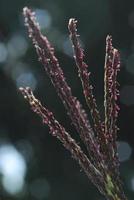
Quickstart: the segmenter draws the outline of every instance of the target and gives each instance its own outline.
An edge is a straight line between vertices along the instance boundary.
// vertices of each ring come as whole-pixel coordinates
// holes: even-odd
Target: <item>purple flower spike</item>
[[[93,93],[93,88],[90,82],[90,78],[87,65],[84,61],[84,51],[81,46],[78,37],[76,23],[78,22],[74,19],[70,19],[68,26],[71,41],[74,52],[74,58],[78,69],[78,73],[81,80],[84,94],[86,102],[90,110],[93,121],[93,130],[90,125],[85,112],[77,98],[73,96],[71,89],[68,85],[63,72],[55,55],[54,49],[46,37],[42,35],[39,25],[36,21],[35,15],[29,8],[24,8],[23,12],[25,23],[29,33],[29,37],[31,38],[39,59],[43,65],[44,68],[65,107],[70,118],[86,147],[88,154],[87,156],[81,149],[81,148],[65,129],[55,118],[52,112],[42,105],[40,101],[35,98],[30,88],[20,88],[20,90],[26,100],[29,102],[31,109],[41,117],[44,124],[48,125],[51,134],[59,139],[67,150],[71,153],[72,157],[75,159],[91,181],[106,198],[108,200],[127,200],[124,194],[119,173],[119,163],[116,144],[117,134],[117,127],[116,122],[118,115],[119,108],[116,102],[119,94],[117,87],[117,73],[120,69],[120,59],[119,52],[112,45],[112,40],[111,36],[107,36],[106,41],[106,53],[104,71],[105,69],[104,78],[104,98],[105,120],[102,122]]]

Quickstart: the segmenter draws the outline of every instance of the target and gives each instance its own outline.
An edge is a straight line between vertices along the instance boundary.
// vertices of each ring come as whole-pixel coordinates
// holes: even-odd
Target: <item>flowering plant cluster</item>
[[[81,46],[79,40],[79,36],[77,33],[77,21],[74,19],[70,19],[68,26],[73,49],[75,62],[78,69],[78,76],[80,77],[86,102],[90,110],[93,121],[93,127],[91,127],[85,112],[77,98],[73,96],[72,92],[66,81],[64,74],[54,53],[54,49],[46,37],[42,35],[39,25],[36,21],[35,13],[26,7],[23,9],[23,13],[25,20],[25,24],[28,30],[29,34],[37,53],[39,60],[43,65],[45,70],[56,90],[67,111],[67,112],[81,139],[84,143],[87,150],[87,155],[83,152],[81,148],[60,123],[55,118],[52,112],[42,105],[40,101],[36,99],[32,91],[29,87],[24,88],[20,88],[20,90],[26,100],[28,100],[32,110],[42,118],[43,123],[48,125],[51,134],[59,139],[67,150],[69,150],[73,158],[75,159],[91,181],[106,198],[108,200],[126,200],[123,190],[119,172],[119,162],[116,142],[118,129],[116,124],[119,108],[116,102],[119,94],[117,86],[118,86],[117,79],[117,73],[120,69],[120,58],[118,50],[112,46],[112,38],[108,35],[106,39],[106,50],[104,70],[104,98],[105,120],[101,119],[93,93],[93,88],[90,82],[90,75],[87,64],[84,61],[84,51]]]

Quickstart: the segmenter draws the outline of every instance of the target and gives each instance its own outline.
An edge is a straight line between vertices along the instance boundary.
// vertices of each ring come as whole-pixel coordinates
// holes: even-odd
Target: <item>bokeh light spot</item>
[[[120,96],[120,101],[124,104],[128,106],[133,105],[134,103],[134,86],[128,85],[126,86],[125,86],[121,89]]]
[[[50,28],[52,19],[51,18],[50,14],[47,10],[39,9],[35,9],[36,17],[37,20],[39,24],[41,29],[48,28]]]
[[[68,39],[70,38],[65,38],[63,41],[63,46],[62,44],[63,50],[63,52],[67,55],[71,57],[73,57],[73,52],[70,40]]]
[[[132,176],[131,181],[131,188],[134,192],[134,176]]]
[[[7,49],[4,43],[0,43],[0,63],[2,63],[6,61],[7,57],[8,54]]]
[[[25,54],[28,47],[28,44],[24,36],[18,33],[16,34],[14,34],[9,41],[7,45],[8,49],[8,51],[10,58],[17,58],[23,56]]]
[[[134,74],[134,54],[133,54],[129,56],[126,63],[126,70],[130,73]]]
[[[27,162],[30,162],[32,160],[33,156],[33,148],[30,142],[26,140],[19,140],[17,143],[17,147],[21,153],[24,157]]]
[[[32,72],[26,72],[24,73],[23,73],[19,76],[18,76],[16,80],[16,84],[18,88],[21,87],[28,87],[26,86],[31,87],[32,90],[35,90],[37,83],[37,82]]]
[[[0,147],[0,172],[2,175],[2,183],[5,190],[9,193],[13,195],[19,192],[23,189],[24,184],[24,180],[26,171],[26,165],[25,161],[23,157],[13,146],[9,144],[5,144]]]
[[[128,16],[128,23],[130,26],[130,27],[134,28],[134,11],[132,11]]]
[[[123,141],[119,141],[118,144],[118,150],[119,158],[120,162],[123,162],[129,160],[130,157],[132,152],[132,149],[128,143]]]

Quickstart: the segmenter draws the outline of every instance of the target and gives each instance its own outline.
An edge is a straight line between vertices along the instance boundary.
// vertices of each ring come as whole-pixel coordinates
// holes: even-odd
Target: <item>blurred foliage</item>
[[[70,17],[75,17],[78,21],[78,30],[81,36],[81,40],[85,50],[86,59],[89,65],[89,70],[92,72],[90,76],[94,86],[94,90],[101,114],[103,115],[103,70],[105,50],[105,39],[107,34],[113,35],[113,43],[115,47],[119,49],[121,53],[122,67],[119,77],[120,88],[121,92],[119,103],[121,109],[118,121],[118,126],[120,127],[119,136],[120,145],[119,154],[122,160],[121,165],[121,175],[125,185],[124,188],[129,200],[134,200],[134,125],[133,121],[134,117],[134,92],[133,88],[134,82],[134,64],[133,60],[134,56],[134,2],[131,0],[126,1],[124,0],[87,0],[83,1],[77,0],[70,1],[60,0],[11,0],[0,0],[0,100],[0,195],[1,199],[20,200],[30,199],[49,200],[79,200],[83,199],[104,200],[104,199],[88,180],[84,173],[80,171],[79,166],[71,159],[69,154],[55,138],[52,138],[49,134],[48,128],[43,126],[40,119],[32,112],[18,91],[18,87],[26,85],[32,87],[37,95],[54,113],[56,117],[79,142],[77,134],[74,128],[70,125],[70,121],[67,116],[62,104],[56,94],[40,63],[38,62],[36,54],[27,35],[22,15],[22,10],[24,6],[28,6],[36,11],[43,33],[47,36],[54,46],[59,60],[67,78],[68,83],[72,88],[74,95],[78,97],[88,112],[82,93],[82,89],[77,74],[72,57],[72,52],[68,37],[67,23]]]

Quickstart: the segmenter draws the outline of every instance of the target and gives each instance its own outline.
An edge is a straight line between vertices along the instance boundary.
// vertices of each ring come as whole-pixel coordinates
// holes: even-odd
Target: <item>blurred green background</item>
[[[104,113],[103,102],[103,82],[105,47],[105,39],[108,33],[112,35],[114,46],[120,50],[121,56],[121,72],[119,73],[118,80],[120,84],[120,98],[118,103],[121,109],[118,120],[119,131],[118,136],[121,176],[124,183],[124,188],[129,200],[134,200],[134,1],[132,0],[68,0],[0,0],[0,199],[3,200],[68,200],[104,200],[104,198],[90,182],[86,176],[80,169],[77,163],[71,158],[69,154],[56,139],[51,136],[47,127],[42,125],[42,123],[38,116],[32,112],[17,89],[21,86],[30,86],[34,91],[36,95],[54,113],[56,117],[66,128],[78,142],[79,138],[66,113],[66,112],[51,83],[38,60],[34,49],[28,37],[27,32],[24,26],[24,20],[22,16],[22,10],[25,5],[31,8],[35,11],[43,33],[47,36],[55,48],[56,54],[69,84],[72,88],[73,93],[81,101],[88,113],[89,112],[85,104],[80,81],[77,75],[77,71],[74,63],[71,46],[68,36],[67,26],[69,18],[74,17],[78,20],[78,31],[81,36],[81,43],[85,49],[86,61],[89,65],[90,77],[94,87],[94,91],[102,118]]]

